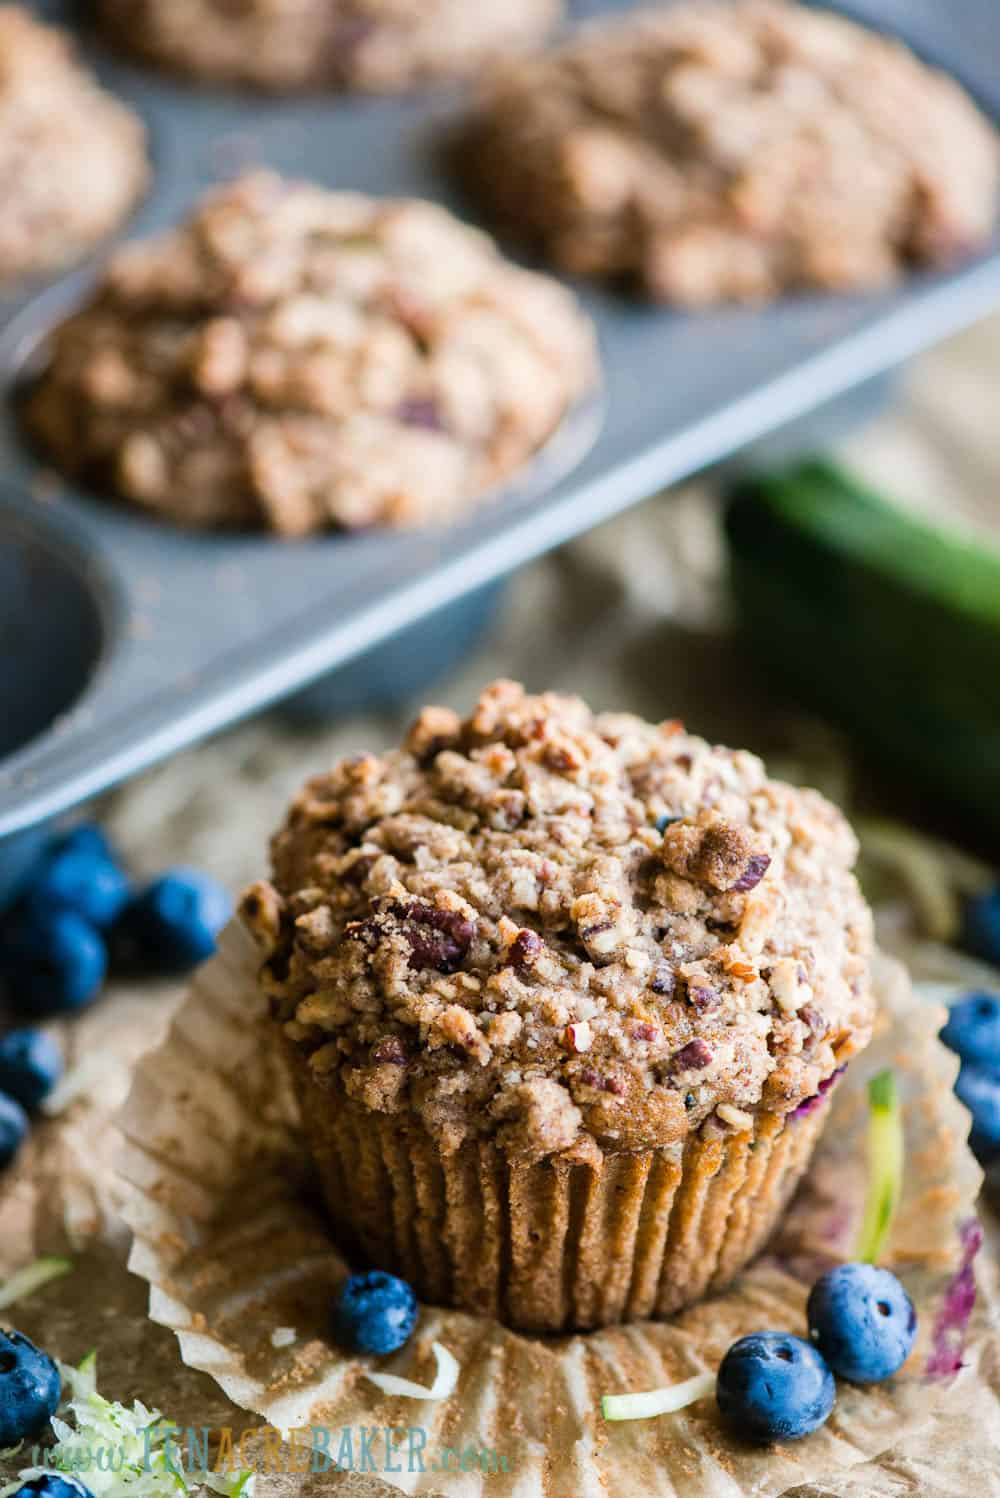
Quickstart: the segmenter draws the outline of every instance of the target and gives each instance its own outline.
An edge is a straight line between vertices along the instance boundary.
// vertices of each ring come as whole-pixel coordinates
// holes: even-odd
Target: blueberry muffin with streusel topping
[[[0,282],[51,272],[85,256],[128,216],[147,187],[150,174],[144,123],[128,106],[103,89],[77,54],[71,37],[61,29],[42,24],[25,6],[0,4],[0,196],[4,205],[0,223]]]
[[[98,0],[97,11],[106,34],[122,47],[153,64],[202,81],[238,83],[277,92],[321,88],[392,92],[474,72],[495,57],[528,48],[542,40],[563,15],[563,0],[500,0],[500,4],[473,0]]]
[[[297,1080],[305,1130],[335,1226],[375,1265],[407,1275],[425,1298],[492,1314],[520,1328],[555,1331],[668,1314],[726,1284],[763,1244],[812,1154],[835,1080],[872,1032],[872,921],[853,874],[856,842],[841,814],[818,794],[770,780],[756,756],[709,745],[672,720],[655,726],[627,714],[593,714],[582,701],[499,682],[485,691],[468,719],[440,707],[423,711],[399,752],[355,756],[306,784],[272,843],[273,877],[245,893],[242,916],[266,953],[260,977]]]
[[[1000,143],[992,124],[957,82],[917,58],[902,43],[829,11],[784,0],[697,0],[643,8],[585,27],[549,52],[508,62],[491,74],[469,126],[463,159],[468,183],[495,215],[566,271],[628,277],[652,298],[688,306],[767,301],[789,290],[849,291],[883,286],[914,268],[945,265],[983,249],[993,234],[1000,197]]]
[[[596,381],[597,353],[591,324],[565,287],[506,261],[490,239],[429,201],[381,199],[254,171],[205,195],[178,228],[124,246],[111,258],[90,300],[51,333],[38,378],[23,400],[23,418],[34,439],[60,471],[155,514],[189,527],[262,529],[293,537],[330,527],[413,526],[451,521],[527,464]]]

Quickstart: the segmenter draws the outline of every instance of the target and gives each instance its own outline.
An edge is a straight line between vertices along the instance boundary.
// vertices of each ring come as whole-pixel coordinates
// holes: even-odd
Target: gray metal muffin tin
[[[804,297],[763,310],[729,309],[693,317],[651,308],[605,287],[580,288],[598,328],[604,363],[604,390],[578,410],[520,482],[447,531],[331,536],[289,544],[261,536],[188,534],[92,495],[54,486],[21,441],[8,399],[45,330],[83,296],[93,271],[77,272],[3,303],[0,513],[0,837],[9,873],[30,851],[30,829],[158,759],[354,661],[352,675],[332,677],[326,705],[358,701],[358,692],[414,691],[473,634],[492,585],[520,564],[692,472],[741,450],[961,327],[1000,302],[1000,236],[988,254],[948,275],[919,276],[891,293],[866,298]],[[199,189],[242,164],[264,163],[338,187],[437,198],[469,215],[444,169],[438,142],[462,105],[455,92],[406,99],[318,98],[282,100],[190,88],[120,62],[90,41],[86,47],[106,82],[141,111],[150,128],[157,177],[149,197],[123,233],[149,233],[182,215]],[[991,0],[866,0],[851,12],[906,37],[926,56],[953,71],[1000,119],[1000,29]],[[54,2],[34,7],[49,18],[72,21],[68,7]],[[576,9],[592,14],[627,6],[594,0]],[[465,600],[465,612],[440,612]]]

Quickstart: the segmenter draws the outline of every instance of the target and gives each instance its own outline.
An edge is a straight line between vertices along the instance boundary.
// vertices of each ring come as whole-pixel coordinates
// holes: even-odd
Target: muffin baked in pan
[[[488,238],[430,202],[372,198],[257,172],[208,194],[180,228],[121,249],[110,259],[93,299],[52,333],[45,370],[24,406],[26,425],[61,470],[187,526],[263,528],[295,536],[327,527],[429,524],[449,520],[522,466],[545,443],[596,376],[596,351],[591,327],[566,288],[506,261]]]
[[[145,128],[136,113],[103,89],[77,56],[69,34],[42,24],[21,6],[4,5],[0,7],[0,193],[4,207],[0,219],[0,282],[55,271],[85,255],[126,218],[148,185],[149,173]]]
[[[570,272],[628,277],[652,298],[695,308],[726,300],[760,302],[803,287],[843,292],[882,286],[912,267],[946,265],[987,243],[996,222],[1000,176],[1000,139],[958,82],[919,61],[905,46],[840,15],[784,0],[707,0],[651,8],[584,28],[555,50],[501,66],[486,84],[460,155],[470,187],[504,226],[533,242],[555,265]]]
[[[98,0],[98,14],[105,36],[126,50],[175,73],[206,81],[244,84],[276,92],[329,86],[390,93],[426,82],[467,75],[505,52],[523,50],[542,40],[564,12],[562,0],[387,0],[260,0]]]

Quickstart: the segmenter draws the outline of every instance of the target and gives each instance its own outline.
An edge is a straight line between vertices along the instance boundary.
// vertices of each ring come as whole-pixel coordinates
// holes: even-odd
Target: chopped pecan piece
[[[241,899],[239,913],[244,924],[257,943],[267,952],[273,952],[280,936],[284,901],[276,889],[267,881],[257,881],[246,890]]]
[[[671,1058],[671,1069],[676,1072],[703,1070],[710,1064],[713,1058],[713,1053],[709,1045],[700,1038],[696,1038],[687,1044]]]
[[[382,942],[396,936],[402,937],[409,948],[409,960],[412,967],[448,973],[456,971],[464,959],[475,936],[475,925],[459,912],[438,907],[419,900],[409,900],[393,897],[380,903],[375,912],[364,921],[349,924],[345,933],[350,939],[359,940],[373,950]]]
[[[676,987],[676,975],[672,969],[664,964],[657,968],[651,981],[650,985],[651,991],[660,996],[670,997],[674,994]]]
[[[430,706],[423,709],[409,730],[405,743],[406,749],[423,764],[430,761],[444,748],[452,747],[460,738],[462,724],[457,713],[445,707]]]
[[[507,956],[507,963],[520,969],[531,968],[541,955],[544,949],[544,941],[538,933],[529,928],[522,928],[511,944]]]
[[[666,828],[663,838],[662,858],[667,868],[678,875],[718,892],[745,892],[757,886],[770,864],[770,857],[754,847],[751,829],[728,819],[715,812],[702,812],[697,819],[678,822]]]
[[[688,1001],[696,1011],[700,1013],[716,1008],[721,1002],[721,998],[717,990],[704,980],[689,979],[686,986],[686,996]]]
[[[603,1074],[591,1069],[587,1069],[579,1074],[579,1079],[582,1084],[615,1096],[624,1096],[626,1089],[624,1083],[616,1077],[607,1074]]]
[[[371,1061],[377,1065],[385,1064],[402,1067],[408,1065],[409,1057],[405,1044],[399,1036],[389,1035],[376,1043],[371,1052]]]
[[[591,1027],[587,1020],[572,1023],[566,1026],[563,1037],[566,1047],[575,1052],[582,1053],[588,1051],[591,1047],[593,1039]]]

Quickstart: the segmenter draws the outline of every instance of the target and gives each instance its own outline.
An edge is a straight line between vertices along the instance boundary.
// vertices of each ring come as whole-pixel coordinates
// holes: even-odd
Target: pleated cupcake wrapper
[[[150,1317],[175,1330],[184,1362],[211,1375],[235,1403],[280,1429],[324,1427],[336,1454],[343,1431],[379,1430],[370,1447],[384,1483],[415,1493],[606,1498],[608,1493],[705,1498],[782,1494],[895,1448],[932,1412],[957,1401],[989,1349],[988,1338],[975,1335],[964,1350],[965,1370],[950,1381],[927,1373],[929,1358],[941,1362],[937,1320],[961,1265],[981,1176],[965,1145],[968,1119],[952,1093],[957,1061],[936,1042],[941,1009],[916,998],[901,967],[881,958],[876,971],[882,1014],[876,1037],[823,1106],[830,1116],[802,1184],[765,1251],[730,1287],[674,1317],[557,1338],[514,1333],[495,1319],[492,1289],[480,1314],[423,1306],[415,1337],[398,1354],[376,1361],[346,1357],[329,1339],[330,1298],[347,1269],[313,1196],[297,1107],[254,980],[258,953],[236,923],[224,933],[218,956],[202,969],[164,1044],[141,1061],[123,1119],[123,1171],[130,1185],[127,1215],[135,1237],[129,1266],[150,1283]],[[657,1420],[607,1425],[600,1418],[600,1395],[650,1389],[714,1369],[732,1340],[754,1329],[780,1328],[802,1333],[808,1285],[826,1265],[854,1256],[866,1185],[866,1079],[886,1064],[894,1066],[904,1103],[906,1173],[902,1200],[884,1261],[899,1269],[919,1311],[920,1335],[914,1355],[896,1380],[868,1390],[841,1384],[832,1420],[804,1444],[759,1450],[743,1445],[722,1427],[711,1399]],[[698,1170],[699,1187],[676,1189],[666,1164],[648,1167],[646,1207],[661,1201],[667,1222],[644,1210],[642,1232],[616,1204],[617,1186],[634,1203],[642,1165],[617,1158],[590,1203],[596,1255],[611,1271],[551,1292],[601,1309],[631,1296],[643,1306],[661,1294],[663,1253],[643,1237],[664,1233],[678,1243],[719,1242],[718,1256],[690,1254],[689,1291],[713,1285],[748,1245],[760,1194],[783,1190],[821,1117],[812,1114],[744,1153],[734,1140],[716,1167]],[[429,1231],[449,1182],[422,1170],[395,1140],[398,1202],[384,1238],[405,1245],[413,1268],[445,1284],[454,1261],[471,1289],[500,1283],[482,1241],[465,1245]],[[510,1261],[529,1256],[553,1281],[563,1260],[556,1188],[543,1200],[528,1172],[507,1189]],[[456,1392],[442,1402],[384,1396],[364,1375],[374,1367],[429,1385],[436,1339],[454,1354],[462,1368]],[[354,1170],[387,1169],[385,1137],[370,1129],[338,1187],[350,1205]],[[385,1445],[386,1429],[420,1429],[425,1469]],[[439,1459],[444,1450],[485,1454],[466,1471]],[[538,1240],[531,1236],[536,1210],[546,1219]]]
[[[307,1135],[333,1219],[349,1231],[367,1260],[405,1276],[432,1304],[445,1302],[534,1331],[559,1331],[667,1315],[726,1285],[762,1246],[802,1174],[825,1120],[824,1110],[790,1122],[777,1115],[763,1115],[753,1133],[706,1138],[655,1151],[606,1155],[599,1165],[544,1162],[512,1166],[492,1143],[469,1143],[445,1160],[418,1123],[376,1114],[315,1084],[302,1066]]]

